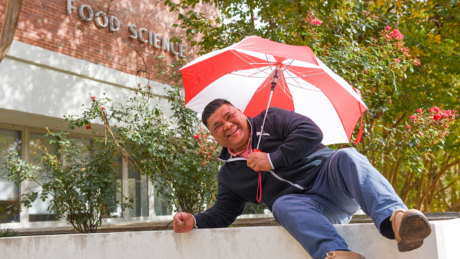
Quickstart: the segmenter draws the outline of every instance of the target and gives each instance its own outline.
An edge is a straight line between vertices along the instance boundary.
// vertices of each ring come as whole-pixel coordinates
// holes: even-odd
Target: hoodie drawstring
[[[257,188],[257,189],[256,199],[259,204],[262,198],[262,184],[261,175],[261,171],[259,171],[258,181]],[[258,149],[254,149],[253,152],[260,152],[262,151]]]

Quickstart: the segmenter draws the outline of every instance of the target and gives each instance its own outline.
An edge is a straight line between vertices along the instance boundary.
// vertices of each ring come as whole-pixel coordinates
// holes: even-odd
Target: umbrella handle
[[[266,118],[273,94],[274,91],[277,84],[278,74],[278,69],[276,69],[274,74],[272,83],[271,84],[271,90],[267,106],[265,113],[263,122],[261,128],[261,132],[259,136],[257,147],[257,148],[252,151],[254,152],[261,152],[259,148],[261,138],[263,134],[263,131]],[[259,204],[262,198],[262,186],[261,171],[259,171],[256,198],[257,201]]]
[[[262,186],[261,175],[261,171],[259,171],[258,182],[257,186],[257,190],[256,199],[259,204],[262,198]],[[258,149],[254,149],[253,151],[254,153],[256,152],[260,152],[262,151]]]
[[[271,84],[271,91],[273,92],[275,88],[276,84],[277,86],[278,72],[278,68],[277,70],[276,68],[275,73],[273,77],[273,80]]]
[[[278,69],[276,69],[273,77],[273,81],[272,81],[270,94],[267,106],[264,117],[263,122],[261,127],[261,131],[259,137],[257,145],[257,149],[258,149],[260,144],[261,138],[263,134],[264,125],[265,123],[268,111],[276,85],[277,85],[278,73]]]

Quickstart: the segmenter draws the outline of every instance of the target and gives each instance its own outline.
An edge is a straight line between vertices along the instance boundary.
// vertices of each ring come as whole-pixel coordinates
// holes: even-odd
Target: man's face
[[[235,153],[246,149],[250,133],[249,127],[246,116],[239,110],[228,104],[224,104],[219,108],[209,117],[207,121],[210,131],[212,135],[219,144],[224,147],[232,149]]]

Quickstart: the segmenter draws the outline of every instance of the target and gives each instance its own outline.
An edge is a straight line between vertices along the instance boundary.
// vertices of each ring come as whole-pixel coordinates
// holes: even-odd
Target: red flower
[[[199,138],[199,134],[196,134],[194,137],[194,139],[198,139]]]
[[[411,115],[410,118],[412,120],[414,120],[416,117],[416,115]]]
[[[414,59],[413,62],[414,65],[420,66],[421,64],[421,63],[418,59]]]
[[[95,100],[96,97],[94,96],[89,97],[93,100]]]
[[[440,108],[436,106],[434,108],[436,112],[439,112],[440,110]]]
[[[451,116],[452,112],[451,110],[447,110],[446,112],[449,116],[450,114]]]
[[[394,29],[390,34],[390,36],[399,41],[403,39],[404,36],[398,29]]]
[[[321,25],[323,23],[320,21],[316,18],[315,17],[312,21],[312,24],[319,25]]]
[[[448,116],[449,118],[449,114],[447,113],[443,113],[442,116],[447,118]]]
[[[90,127],[87,123],[86,128],[87,129],[91,128]]]
[[[422,113],[422,109],[420,108],[416,110],[418,113]]]
[[[412,127],[409,125],[407,125],[406,128],[409,129]]]
[[[386,32],[387,31],[391,30],[391,27],[387,26],[385,28]]]
[[[104,107],[101,107],[102,110],[104,110]]]
[[[433,117],[434,120],[437,121],[443,116],[439,114],[435,114]]]
[[[398,58],[394,60],[395,62],[395,64],[397,64],[401,62],[402,61]]]
[[[434,108],[431,108],[430,107],[429,112],[433,113],[434,112]]]

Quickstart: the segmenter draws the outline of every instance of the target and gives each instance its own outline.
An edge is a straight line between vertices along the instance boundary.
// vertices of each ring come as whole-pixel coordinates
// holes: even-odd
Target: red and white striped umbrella
[[[187,107],[201,113],[207,104],[218,97],[229,101],[246,115],[252,117],[266,109],[270,94],[271,84],[276,71],[278,71],[278,81],[272,96],[270,107],[277,107],[291,110],[309,117],[319,126],[323,133],[323,144],[349,143],[354,129],[363,112],[367,109],[358,92],[339,76],[333,72],[317,58],[308,46],[293,46],[275,42],[255,36],[251,36],[238,43],[224,49],[212,52],[198,58],[181,68],[185,90],[185,102]]]

